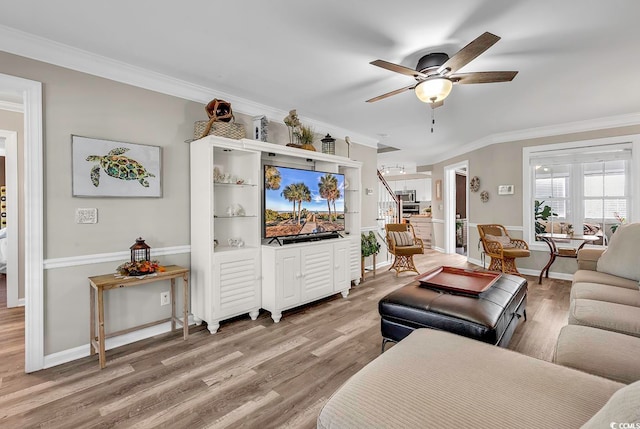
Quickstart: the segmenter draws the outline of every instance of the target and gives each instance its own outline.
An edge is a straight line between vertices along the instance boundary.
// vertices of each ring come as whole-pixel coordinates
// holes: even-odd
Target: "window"
[[[632,156],[632,148],[635,143],[619,143],[597,144],[597,141],[541,146],[523,149],[525,165],[524,180],[526,201],[523,206],[525,210],[525,238],[530,242],[536,239],[534,234],[544,232],[567,233],[570,228],[576,234],[597,234],[603,237],[604,243],[611,234],[611,226],[617,224],[619,218],[630,219],[632,210],[631,177],[633,161]]]

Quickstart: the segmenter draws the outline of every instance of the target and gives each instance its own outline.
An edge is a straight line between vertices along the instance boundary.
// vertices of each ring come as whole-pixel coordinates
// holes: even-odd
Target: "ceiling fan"
[[[434,109],[443,105],[443,101],[449,94],[454,84],[473,84],[511,81],[517,75],[518,71],[500,71],[460,73],[456,72],[495,44],[501,38],[491,33],[486,32],[460,50],[451,58],[445,53],[430,53],[420,58],[415,70],[404,66],[381,60],[373,60],[370,64],[398,73],[414,77],[417,83],[384,94],[370,99],[365,102],[374,102],[413,89],[420,100],[431,105]]]

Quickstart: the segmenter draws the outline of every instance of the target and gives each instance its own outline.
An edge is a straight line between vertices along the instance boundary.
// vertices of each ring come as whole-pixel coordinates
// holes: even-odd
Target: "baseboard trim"
[[[171,331],[171,322],[166,322],[161,324],[156,325],[118,336],[107,339],[105,343],[106,350],[108,350],[121,346],[169,332]],[[44,368],[49,368],[89,356],[89,344],[80,346],[54,353],[44,356]],[[193,316],[189,315],[189,325],[194,324]]]
[[[549,278],[555,279],[573,281],[573,274],[571,273],[549,272]],[[539,270],[523,268],[518,268],[521,274],[538,277],[540,274]],[[482,261],[474,258],[469,258],[468,262],[482,267]]]
[[[44,269],[51,269],[62,268],[118,261],[129,260],[130,256],[130,251],[122,251],[119,252],[96,254],[76,256],[60,258],[53,258],[44,260]],[[190,245],[183,245],[181,246],[177,246],[153,249],[153,256],[161,256],[191,253]]]

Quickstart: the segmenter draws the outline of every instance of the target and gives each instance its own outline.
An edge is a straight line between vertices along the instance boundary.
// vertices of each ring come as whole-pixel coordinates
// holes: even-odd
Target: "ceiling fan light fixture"
[[[417,84],[415,90],[416,95],[420,101],[427,103],[435,103],[443,100],[448,96],[451,91],[453,84],[451,80],[447,78],[438,76],[429,78]]]

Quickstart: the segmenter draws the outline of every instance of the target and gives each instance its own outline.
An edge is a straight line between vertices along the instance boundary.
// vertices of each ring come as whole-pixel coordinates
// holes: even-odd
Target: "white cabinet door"
[[[283,249],[276,252],[276,274],[275,278],[276,298],[276,307],[279,309],[291,307],[297,305],[301,299],[301,294],[300,285],[302,276],[300,262],[300,249],[292,248],[294,249]]]
[[[351,263],[350,240],[340,240],[340,242],[334,244],[333,260],[334,278],[334,286],[333,288],[334,292],[343,291],[350,288],[350,271]]]
[[[260,268],[259,251],[248,251],[227,252],[220,254],[216,254],[214,265],[214,282],[218,286],[215,291],[213,314],[213,319],[220,320],[229,315],[258,310],[261,304],[260,293],[261,288],[260,279]]]
[[[302,297],[302,301],[305,302],[329,295],[333,292],[333,268],[332,263],[333,259],[332,254],[333,248],[332,244],[324,244],[320,245],[311,246],[300,249],[302,286],[301,291]]]

